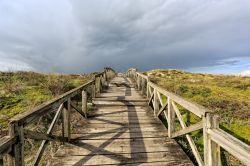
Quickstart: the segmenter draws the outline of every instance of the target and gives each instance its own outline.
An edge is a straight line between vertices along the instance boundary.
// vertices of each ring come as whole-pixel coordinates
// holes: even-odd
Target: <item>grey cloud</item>
[[[129,67],[133,66],[143,70],[155,68],[169,68],[188,69],[213,66],[224,64],[232,65],[237,62],[237,59],[250,57],[249,53],[250,51],[250,2],[246,0],[223,0],[218,1],[212,0],[202,0],[198,1],[194,0],[185,1],[181,0],[156,0],[152,1],[140,0],[83,0],[62,1],[57,0],[52,2],[47,0],[38,2],[26,1],[16,1],[10,2],[6,0],[0,2],[0,54],[0,61],[9,58],[24,63],[36,70],[41,71],[48,71],[72,73],[73,72],[86,72],[99,70],[106,66],[111,66],[119,70],[124,70]]]

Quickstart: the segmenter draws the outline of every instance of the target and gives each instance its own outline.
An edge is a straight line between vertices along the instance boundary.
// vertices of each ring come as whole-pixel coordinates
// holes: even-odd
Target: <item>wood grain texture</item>
[[[146,99],[142,97],[139,92],[130,85],[130,80],[121,76],[119,77],[115,77],[110,83],[108,89],[94,98],[94,109],[88,113],[88,118],[71,133],[71,141],[60,147],[60,148],[56,153],[50,164],[54,165],[110,165],[193,165],[193,164],[180,147],[174,140],[167,137],[167,131],[158,118],[155,118],[153,112],[147,105]]]

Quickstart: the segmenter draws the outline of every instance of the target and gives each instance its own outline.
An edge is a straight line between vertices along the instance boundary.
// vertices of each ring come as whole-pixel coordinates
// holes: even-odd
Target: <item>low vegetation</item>
[[[250,77],[231,76],[221,75],[194,73],[187,72],[175,70],[154,70],[146,72],[148,75],[151,81],[166,89],[192,101],[196,103],[200,104],[213,111],[220,115],[220,127],[238,138],[248,144],[250,144],[250,96]],[[202,149],[202,138],[196,137],[195,136],[199,135],[198,133],[194,133],[194,139],[196,139],[200,149]],[[228,159],[233,161],[227,163],[234,163],[233,159],[227,155],[224,156]],[[191,116],[189,120],[191,119],[191,124],[196,118]]]
[[[80,85],[88,81],[93,75],[73,75],[51,74],[44,74],[32,72],[2,72],[0,75],[0,127],[1,135],[5,135],[7,131],[6,129],[8,124],[9,119],[16,115],[32,108],[52,98]]]

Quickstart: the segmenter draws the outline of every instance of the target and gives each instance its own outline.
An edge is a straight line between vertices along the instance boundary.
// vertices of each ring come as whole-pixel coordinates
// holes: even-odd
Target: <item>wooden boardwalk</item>
[[[147,105],[147,100],[141,96],[139,92],[134,87],[129,79],[121,76],[116,76],[110,83],[107,89],[93,100],[95,106],[93,111],[89,115],[86,125],[78,126],[74,130],[72,134],[72,141],[60,147],[49,164],[52,165],[132,165],[174,165],[193,165],[192,163],[180,147],[174,140],[168,138],[166,129],[158,119],[154,117],[153,113]]]
[[[173,138],[185,137],[195,159],[195,163],[200,166],[221,166],[221,148],[235,157],[244,164],[250,166],[250,146],[219,128],[219,116],[212,111],[202,106],[192,102],[165,89],[150,81],[150,77],[132,68],[127,71],[124,78],[122,74],[118,74],[111,68],[104,68],[104,70],[94,75],[93,79],[80,86],[62,94],[36,107],[15,116],[9,120],[9,135],[0,138],[0,163],[3,157],[3,165],[18,166],[30,165],[30,157],[24,154],[30,149],[26,148],[27,139],[41,141],[39,148],[34,154],[33,165],[45,165],[43,156],[46,151],[46,145],[51,142],[52,148],[46,156],[46,161],[47,165],[61,166],[66,165],[160,165],[194,165]],[[203,134],[203,153],[199,152],[196,143],[190,134],[193,132],[199,132]],[[30,128],[42,117],[46,118],[50,124],[44,123],[43,127],[49,129],[45,132],[39,131]],[[183,116],[188,112],[193,114],[199,118],[196,123],[187,124]],[[158,117],[167,119],[168,131],[163,125]],[[94,107],[87,112],[87,101],[91,101]],[[141,94],[146,95],[145,99]],[[185,110],[180,111],[180,107]],[[83,119],[88,115],[88,119]]]

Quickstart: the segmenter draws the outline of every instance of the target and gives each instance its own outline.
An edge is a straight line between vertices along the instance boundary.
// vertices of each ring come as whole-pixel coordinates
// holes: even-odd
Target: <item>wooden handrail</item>
[[[202,106],[192,102],[178,95],[168,91],[160,87],[149,80],[147,75],[145,75],[137,71],[137,69],[129,69],[126,74],[134,80],[135,86],[140,91],[144,94],[144,90],[143,86],[146,86],[146,92],[148,100],[148,105],[152,107],[155,116],[158,117],[163,113],[168,123],[168,136],[171,138],[177,137],[183,135],[187,136],[186,137],[198,164],[198,165],[213,166],[221,166],[220,153],[220,147],[224,148],[224,149],[237,158],[243,163],[250,166],[250,146],[246,144],[224,131],[219,128],[219,117],[208,109]],[[201,121],[197,123],[190,126],[186,125],[180,112],[177,105],[174,103],[176,103],[185,108],[186,110],[191,112],[201,118]],[[204,162],[202,159],[195,144],[193,138],[189,135],[191,132],[202,129],[203,129],[204,155]],[[175,123],[175,115],[179,121],[182,128],[181,130],[175,131],[176,126]],[[165,96],[167,98],[167,102],[163,103],[161,95]]]
[[[211,137],[211,139],[227,151],[231,154],[236,157],[242,162],[247,165],[250,165],[250,146],[249,146],[238,139],[229,134],[221,129],[208,129],[208,133]]]
[[[109,68],[105,68],[103,72],[96,74],[93,79],[84,84],[65,93],[61,95],[30,110],[16,116],[10,119],[9,128],[9,136],[6,136],[0,139],[0,156],[6,156],[7,153],[7,159],[3,161],[7,161],[6,165],[24,166],[24,139],[28,137],[29,138],[39,139],[43,140],[41,145],[35,158],[33,165],[38,165],[44,150],[47,143],[52,140],[59,141],[69,141],[71,129],[70,124],[70,114],[72,106],[76,110],[87,119],[87,98],[90,98],[84,90],[90,87],[92,91],[91,95],[92,98],[102,91],[103,87],[108,81],[114,77],[115,73],[113,69]],[[46,134],[34,132],[23,128],[36,119],[48,113],[53,111],[58,108],[58,110],[55,115],[49,129]],[[59,118],[63,118],[62,123],[62,136],[50,135],[53,129]],[[78,110],[71,100],[75,96],[80,94],[82,95],[82,111]]]
[[[27,124],[31,122],[40,115],[45,114],[49,111],[50,111],[56,108],[63,103],[69,98],[73,97],[78,94],[86,87],[94,83],[94,80],[92,80],[80,86],[65,93],[53,99],[42,104],[37,107],[34,108],[21,114],[17,115],[10,119],[10,122],[17,122],[25,126]]]
[[[149,81],[148,83],[148,87],[149,86],[157,90],[157,91],[165,96],[169,97],[177,103],[179,104],[190,111],[196,115],[201,118],[201,117],[205,115],[206,112],[211,112],[211,111],[202,106],[187,100],[187,99],[184,98],[178,95],[168,91],[164,89]]]

